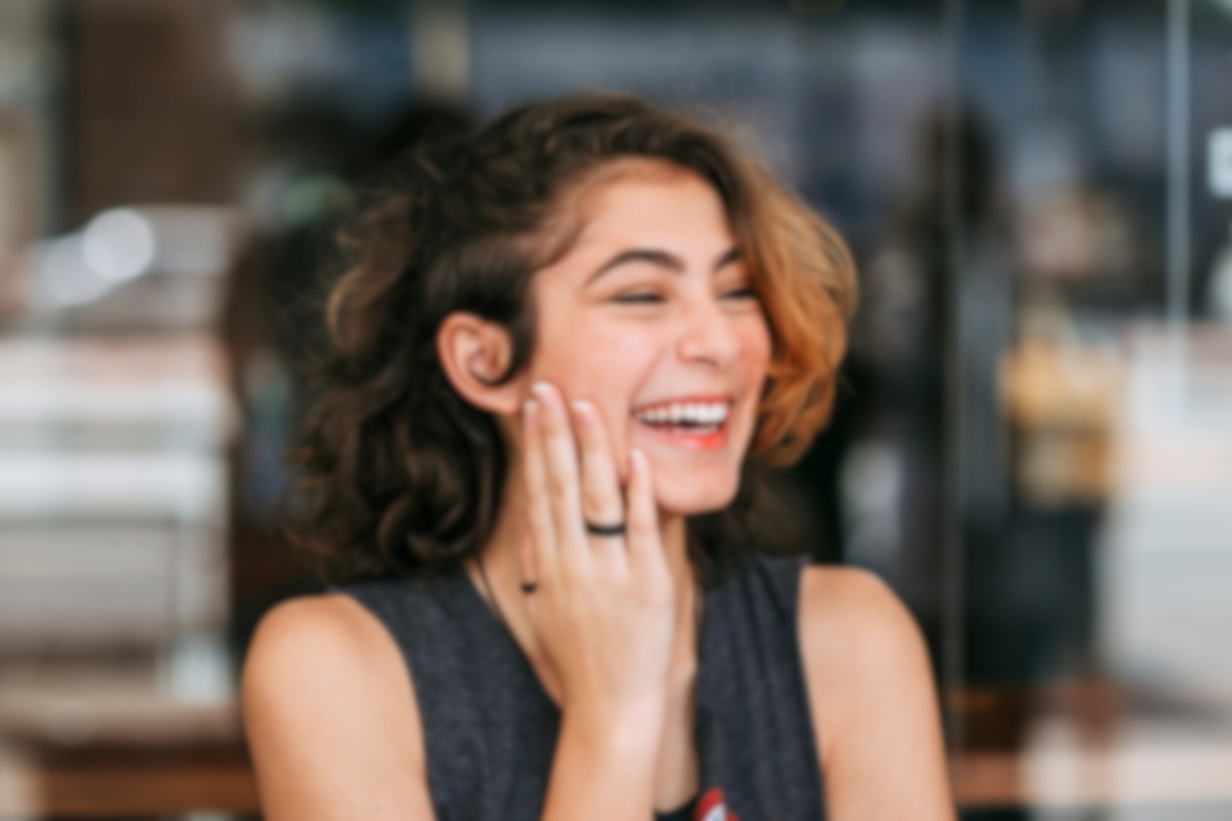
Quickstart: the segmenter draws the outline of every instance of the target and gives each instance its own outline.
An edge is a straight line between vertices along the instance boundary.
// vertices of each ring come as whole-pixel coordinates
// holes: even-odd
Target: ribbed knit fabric
[[[427,581],[384,580],[343,588],[385,624],[409,664],[425,737],[429,788],[438,821],[532,821],[540,816],[560,722],[560,712],[544,691],[515,642],[461,572]],[[696,812],[703,815],[720,799],[738,821],[816,821],[824,818],[823,785],[811,724],[797,638],[796,616],[802,560],[757,558],[716,587],[705,592],[696,687],[696,740],[700,764],[701,798]],[[690,818],[689,809],[659,818]]]

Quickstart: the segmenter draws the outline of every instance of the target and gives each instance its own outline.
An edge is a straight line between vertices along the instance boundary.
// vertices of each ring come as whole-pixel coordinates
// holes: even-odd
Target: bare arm
[[[837,821],[951,821],[955,817],[948,786],[938,707],[927,655],[915,622],[888,588],[876,578],[860,570],[816,567],[807,569],[802,580],[800,611],[800,637],[815,733],[825,775],[829,815]]]
[[[428,793],[421,724],[408,673],[400,652],[382,625],[358,603],[346,596],[336,595],[295,600],[276,607],[262,622],[251,646],[244,672],[242,694],[248,741],[258,777],[265,817],[271,821],[334,821],[353,818],[425,821],[434,817]]]

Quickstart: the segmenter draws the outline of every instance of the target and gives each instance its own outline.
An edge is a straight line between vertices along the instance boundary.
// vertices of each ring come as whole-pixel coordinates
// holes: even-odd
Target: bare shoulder
[[[251,728],[258,725],[267,712],[327,716],[352,710],[351,703],[384,694],[387,698],[409,681],[395,644],[375,617],[349,596],[335,594],[297,598],[274,607],[262,620],[252,641],[243,671],[242,692],[246,717]]]
[[[329,819],[360,816],[430,818],[424,766],[422,731],[408,671],[396,644],[380,622],[359,603],[346,595],[323,595],[290,600],[269,611],[257,629],[243,670],[242,693],[245,724],[258,776],[266,818]]]
[[[826,774],[827,798],[832,815],[837,818],[909,818],[952,819],[938,706],[928,654],[914,619],[891,589],[874,575],[858,569],[820,566],[807,568],[800,583],[799,636],[816,742]]]
[[[342,594],[330,594],[291,599],[276,606],[263,617],[254,636],[244,668],[244,692],[259,696],[271,685],[276,686],[288,678],[299,679],[300,674],[333,669],[343,671],[379,665],[389,649],[396,650],[380,623],[356,601]]]
[[[841,734],[848,721],[863,714],[864,705],[892,689],[909,696],[911,691],[932,694],[931,671],[922,638],[912,616],[885,583],[871,573],[852,567],[814,566],[803,571],[799,617],[800,643],[811,695],[817,700],[814,711],[826,720],[821,740],[828,745]]]
[[[285,601],[269,610],[261,620],[253,639],[245,667],[245,683],[255,676],[258,682],[287,662],[302,663],[309,650],[325,650],[329,652],[347,652],[350,642],[346,639],[361,636],[365,628],[362,616],[354,610],[354,603],[342,595],[332,594],[296,598]]]
[[[801,582],[800,615],[801,638],[806,654],[819,653],[827,662],[843,662],[843,667],[883,664],[905,661],[924,652],[921,637],[913,618],[890,588],[878,577],[861,569],[836,566],[810,566],[804,570]]]

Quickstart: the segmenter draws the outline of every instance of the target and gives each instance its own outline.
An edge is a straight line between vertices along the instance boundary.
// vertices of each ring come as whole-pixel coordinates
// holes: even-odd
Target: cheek
[[[772,345],[771,336],[768,325],[764,318],[760,317],[750,318],[748,322],[742,324],[740,332],[742,341],[743,362],[750,372],[749,377],[759,381],[764,377],[769,366],[772,353]]]
[[[626,381],[629,375],[640,371],[647,356],[647,345],[635,334],[628,333],[627,329],[606,328],[600,323],[580,324],[572,334],[563,335],[553,343],[543,344],[545,355],[542,359],[545,378],[557,378],[568,383],[560,385],[564,389],[577,388],[579,399],[586,392]]]
[[[555,384],[563,391],[567,400],[586,399],[595,402],[606,421],[611,435],[620,439],[637,391],[654,368],[660,346],[647,334],[631,333],[627,326],[593,320],[573,324],[572,332],[541,340],[541,354],[532,363],[531,372],[534,378],[546,380]]]

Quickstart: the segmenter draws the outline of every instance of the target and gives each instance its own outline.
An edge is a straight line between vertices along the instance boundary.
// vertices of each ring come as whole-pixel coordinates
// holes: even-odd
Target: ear
[[[466,312],[454,312],[446,317],[439,327],[436,337],[437,354],[447,379],[460,396],[475,407],[493,414],[514,414],[520,409],[524,392],[519,380],[515,378],[498,385],[495,381],[505,374],[512,357],[512,339],[507,329],[502,325]]]

